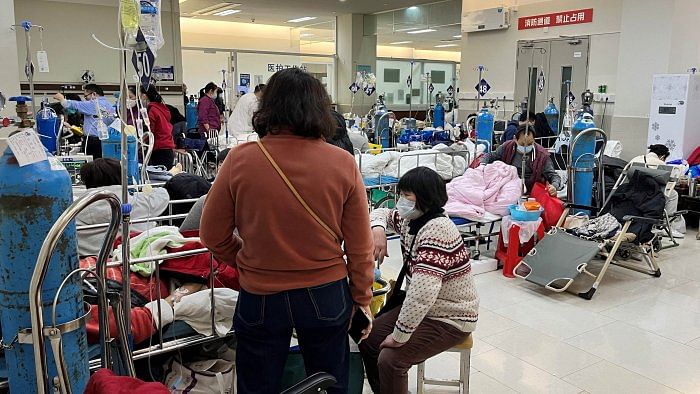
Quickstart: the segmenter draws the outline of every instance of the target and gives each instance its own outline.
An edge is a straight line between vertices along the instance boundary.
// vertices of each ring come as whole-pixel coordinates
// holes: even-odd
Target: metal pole
[[[130,254],[130,230],[129,232],[131,207],[129,203],[128,180],[128,150],[126,130],[126,124],[122,120],[121,125],[121,161],[122,183],[122,281],[122,287],[123,305],[129,306],[125,309],[124,324],[129,342],[124,348],[131,354],[132,343],[130,310],[131,305],[130,268],[129,262]],[[126,110],[127,106],[126,100],[127,96],[126,78],[127,56],[122,44],[120,55],[120,84],[121,88],[120,101],[120,108]],[[133,364],[128,358],[125,363],[128,375],[134,378],[135,374]]]

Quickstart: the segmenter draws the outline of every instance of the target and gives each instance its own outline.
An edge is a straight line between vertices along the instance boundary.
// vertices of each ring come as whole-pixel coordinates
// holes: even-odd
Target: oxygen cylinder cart
[[[58,137],[60,130],[60,121],[55,111],[44,103],[42,103],[42,108],[38,113],[36,119],[36,127],[41,141],[45,148],[52,154],[56,154],[58,146]]]
[[[108,128],[109,136],[107,139],[101,141],[103,158],[110,158],[119,161],[121,160],[121,132],[116,129],[121,129],[120,121],[118,119]],[[129,184],[136,184],[140,183],[140,175],[137,151],[137,141],[134,135],[127,135],[127,155],[128,167],[127,171]]]
[[[436,102],[433,113],[434,114],[433,119],[433,127],[437,128],[439,127],[444,129],[445,125],[445,109],[443,104],[444,100],[444,96],[439,92],[436,96]]]
[[[28,343],[25,329],[32,328],[32,316],[30,312],[30,283],[40,250],[49,231],[62,213],[70,206],[73,200],[70,175],[62,165],[51,155],[45,160],[21,166],[9,147],[0,158],[0,228],[3,235],[0,239],[0,275],[0,319],[9,375],[9,391],[14,394],[39,392],[35,368],[34,344]],[[62,280],[78,267],[78,261],[75,223],[71,222],[59,240],[55,252],[51,257],[43,288],[42,307],[46,322],[52,325],[52,303]],[[83,392],[89,378],[89,363],[86,333],[84,324],[79,324],[72,331],[65,327],[61,331],[60,343],[65,367],[73,392]],[[56,324],[60,325],[80,319],[85,313],[79,277],[74,274],[67,282],[60,294],[56,307]],[[44,349],[36,349],[46,356],[49,387],[58,373],[50,340],[46,338]]]
[[[550,127],[554,134],[554,135],[558,135],[559,131],[559,112],[554,102],[554,97],[551,97],[544,111],[545,116]]]
[[[374,143],[381,144],[383,148],[390,148],[392,144],[392,131],[390,124],[389,117],[390,113],[384,103],[383,96],[379,96],[376,102],[374,115],[372,120],[374,131]]]
[[[596,133],[588,133],[578,138],[576,137],[583,131],[596,127],[592,115],[586,112],[580,111],[572,127],[571,142],[571,164],[569,181],[569,200],[575,204],[582,205],[591,206],[593,189],[595,164]]]
[[[494,116],[489,110],[484,101],[484,105],[477,115],[476,126],[477,143],[483,143],[487,146],[485,152],[491,152],[492,148],[494,129]]]

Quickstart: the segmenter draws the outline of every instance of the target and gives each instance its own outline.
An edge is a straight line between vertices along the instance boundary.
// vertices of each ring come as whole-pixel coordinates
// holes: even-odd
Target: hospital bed
[[[659,249],[659,234],[651,231],[652,227],[668,225],[668,217],[661,208],[657,215],[645,216],[625,215],[618,224],[620,228],[615,232],[605,232],[589,237],[573,234],[567,223],[574,221],[579,214],[568,216],[573,209],[590,211],[593,216],[601,218],[603,213],[614,213],[615,205],[626,203],[615,195],[622,185],[656,183],[658,190],[649,198],[657,198],[671,179],[671,171],[664,169],[655,169],[642,166],[630,166],[621,174],[606,201],[601,208],[580,205],[568,204],[558,223],[530,252],[515,268],[514,275],[555,292],[565,292],[581,274],[594,280],[587,291],[577,292],[580,297],[590,300],[598,289],[611,264],[656,277],[661,277],[661,272],[656,262],[656,253]],[[597,257],[604,262],[594,274],[592,260]]]

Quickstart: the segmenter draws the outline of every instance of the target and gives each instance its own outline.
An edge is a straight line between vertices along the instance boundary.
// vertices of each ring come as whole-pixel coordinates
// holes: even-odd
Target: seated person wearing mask
[[[513,139],[507,141],[500,146],[494,151],[484,156],[481,161],[481,164],[489,164],[496,161],[501,161],[516,167],[519,175],[524,181],[527,187],[527,192],[531,191],[534,183],[538,182],[546,184],[548,193],[552,196],[556,196],[557,192],[561,187],[561,179],[555,170],[549,153],[547,149],[534,142],[534,131],[533,126],[526,124],[521,124],[518,129]],[[524,165],[524,175],[523,172],[523,163]]]
[[[111,191],[119,198],[121,198],[121,166],[117,160],[100,158],[85,164],[80,171],[81,178],[89,192],[97,189]],[[170,200],[168,192],[163,188],[155,188],[149,192],[138,192],[131,195],[128,202],[132,205],[131,218],[134,220],[160,216],[167,207]],[[85,230],[78,230],[78,253],[81,257],[97,255],[107,232],[107,227]],[[100,201],[89,206],[76,217],[76,226],[110,223],[111,211],[109,205],[106,201]],[[141,232],[155,227],[155,223],[131,224],[131,230]]]
[[[252,121],[253,115],[258,108],[260,99],[263,93],[265,85],[261,84],[255,87],[254,92],[250,93],[247,93],[240,97],[234,108],[228,121],[229,131],[233,133],[234,136],[254,132]]]
[[[503,144],[508,141],[512,140],[516,134],[520,125],[527,124],[529,123],[533,127],[535,124],[536,114],[531,111],[528,113],[524,112],[520,114],[518,121],[514,121],[512,120],[508,122],[506,129],[502,135],[500,143]]]
[[[650,151],[645,155],[641,155],[634,158],[629,163],[643,163],[651,168],[654,168],[659,165],[664,166],[670,154],[670,150],[664,145],[660,144],[650,145],[648,149]],[[667,186],[666,195],[666,201],[665,210],[668,215],[671,216],[677,212],[679,195],[672,186]],[[672,223],[672,235],[676,238],[684,238],[684,235],[680,233],[674,224],[678,224],[685,223],[681,215],[681,220],[677,220]],[[674,169],[672,176],[676,178],[680,175]]]
[[[406,284],[406,292],[403,304],[387,311],[375,320],[369,337],[358,345],[364,361],[368,381],[374,393],[408,393],[408,371],[412,367],[463,342],[477,326],[479,300],[471,271],[468,251],[456,226],[445,214],[443,208],[448,199],[445,183],[436,172],[426,167],[418,167],[402,176],[397,187],[401,196],[395,209],[375,209],[370,216],[375,248],[374,256],[378,261],[388,256],[386,231],[389,229],[401,235]]]

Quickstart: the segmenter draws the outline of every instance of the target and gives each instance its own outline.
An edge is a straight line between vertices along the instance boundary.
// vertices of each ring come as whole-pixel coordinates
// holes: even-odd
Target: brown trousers
[[[411,367],[418,364],[463,342],[469,334],[458,329],[446,323],[425,318],[420,324],[408,341],[402,347],[380,349],[380,345],[388,335],[392,333],[401,308],[398,307],[382,315],[373,322],[373,328],[369,337],[359,344],[364,363],[367,378],[373,392],[379,394],[404,394],[408,392],[408,372]]]

